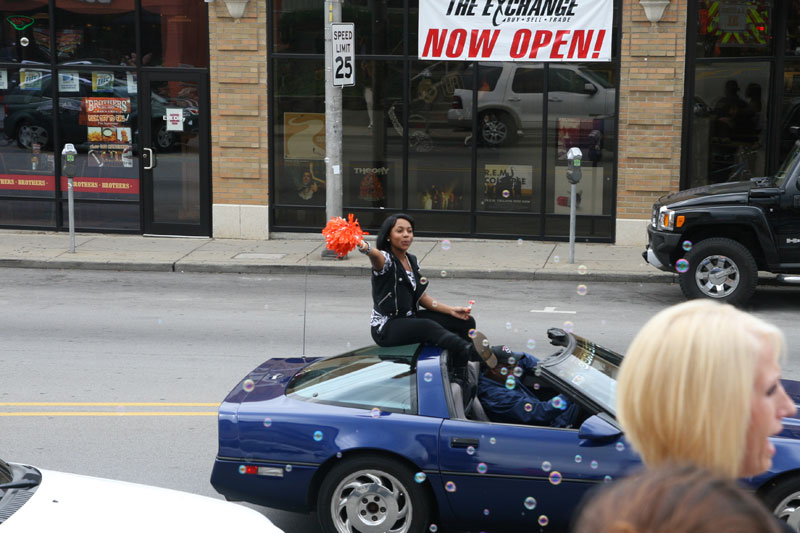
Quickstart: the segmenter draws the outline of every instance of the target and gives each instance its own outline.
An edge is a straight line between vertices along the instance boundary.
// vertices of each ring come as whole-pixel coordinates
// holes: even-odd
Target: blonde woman
[[[779,362],[785,350],[785,337],[776,327],[729,305],[707,300],[695,300],[676,305],[660,312],[647,322],[632,342],[620,369],[617,396],[617,415],[627,437],[648,468],[673,463],[688,463],[730,479],[755,476],[770,468],[775,449],[768,439],[782,430],[782,417],[792,416],[797,410],[781,385]]]

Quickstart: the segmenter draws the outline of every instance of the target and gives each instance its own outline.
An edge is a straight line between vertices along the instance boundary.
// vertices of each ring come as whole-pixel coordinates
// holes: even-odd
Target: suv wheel
[[[19,125],[16,132],[17,142],[19,147],[27,150],[32,149],[34,144],[39,143],[43,149],[44,148],[49,145],[49,134],[46,129],[27,120],[23,120]]]
[[[679,275],[680,286],[685,296],[690,299],[705,297],[736,305],[745,303],[754,293],[757,282],[757,265],[751,253],[739,242],[725,238],[711,238],[698,242],[684,257],[689,263],[689,269]]]
[[[484,144],[491,147],[506,146],[512,144],[516,138],[516,132],[514,122],[509,115],[502,112],[485,112],[480,117],[479,127],[480,129],[480,137]]]

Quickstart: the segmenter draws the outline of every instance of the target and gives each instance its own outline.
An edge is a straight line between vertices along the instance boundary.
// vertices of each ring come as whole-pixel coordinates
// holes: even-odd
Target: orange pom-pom
[[[344,257],[347,253],[351,251],[363,240],[363,235],[369,234],[361,229],[359,222],[355,219],[353,214],[349,213],[347,221],[341,217],[332,217],[328,222],[322,232],[326,240],[326,247],[336,253],[339,258]]]

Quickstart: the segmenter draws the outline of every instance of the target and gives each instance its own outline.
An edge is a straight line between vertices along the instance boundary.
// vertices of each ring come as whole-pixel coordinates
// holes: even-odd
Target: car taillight
[[[454,96],[453,99],[452,104],[452,108],[455,109],[463,109],[463,104],[462,100],[460,96]]]

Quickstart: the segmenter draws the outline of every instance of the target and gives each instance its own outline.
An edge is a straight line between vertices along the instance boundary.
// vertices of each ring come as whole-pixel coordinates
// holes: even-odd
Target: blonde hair
[[[730,478],[738,477],[744,454],[756,365],[766,343],[775,358],[780,358],[785,350],[785,337],[776,327],[729,305],[707,300],[695,300],[676,305],[659,312],[644,325],[631,344],[619,371],[617,393],[617,416],[629,440],[648,467],[677,462],[687,462]]]

